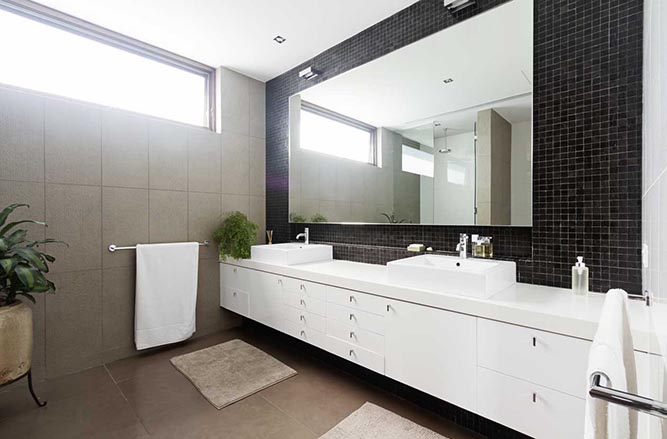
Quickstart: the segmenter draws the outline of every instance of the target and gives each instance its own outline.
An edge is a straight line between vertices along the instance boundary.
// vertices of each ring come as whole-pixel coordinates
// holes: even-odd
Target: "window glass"
[[[206,77],[144,57],[8,12],[0,10],[0,39],[2,46],[0,57],[0,83],[38,91],[201,126],[208,126]]]

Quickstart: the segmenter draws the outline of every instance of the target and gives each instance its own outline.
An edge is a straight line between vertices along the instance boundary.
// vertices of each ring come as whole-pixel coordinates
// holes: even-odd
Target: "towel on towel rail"
[[[587,377],[595,373],[603,373],[612,383],[606,383],[615,389],[635,394],[637,393],[637,379],[632,337],[627,310],[627,293],[619,289],[612,289],[606,295],[597,331],[590,351]],[[637,439],[637,413],[625,407],[592,397],[588,395],[586,400],[585,431],[584,439]]]
[[[198,270],[198,251],[199,246],[197,242],[187,242],[185,243],[150,244],[139,244],[136,248],[136,266],[135,325],[135,343],[138,350],[169,344],[187,339],[195,332],[196,327],[195,323]]]

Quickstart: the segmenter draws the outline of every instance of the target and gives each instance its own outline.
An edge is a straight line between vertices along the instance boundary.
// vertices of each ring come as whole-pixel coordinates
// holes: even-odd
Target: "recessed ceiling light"
[[[275,37],[274,38],[273,40],[279,44],[281,44],[285,42],[286,40],[287,39],[279,35]]]
[[[451,78],[447,78],[442,81],[446,84],[452,83],[453,81],[453,79]]]

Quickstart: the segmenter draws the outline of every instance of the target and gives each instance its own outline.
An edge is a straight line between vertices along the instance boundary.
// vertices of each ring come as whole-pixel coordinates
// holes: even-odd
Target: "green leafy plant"
[[[218,244],[219,254],[222,260],[226,260],[227,256],[236,259],[246,259],[251,257],[251,246],[256,244],[257,236],[258,226],[249,220],[246,215],[237,211],[231,213],[225,218],[220,226],[216,230],[214,236],[214,241]]]
[[[56,289],[55,285],[44,276],[49,272],[48,264],[55,261],[54,257],[38,250],[41,244],[62,242],[51,239],[32,241],[27,240],[27,231],[23,229],[16,229],[17,225],[31,223],[46,226],[46,223],[27,219],[6,223],[8,218],[18,207],[30,207],[26,204],[12,204],[0,211],[0,307],[7,306],[16,302],[19,295],[35,303],[32,293],[54,293]]]
[[[311,222],[313,223],[317,223],[328,222],[328,220],[325,216],[320,213],[315,213],[311,218]]]
[[[290,222],[297,223],[304,223],[306,222],[306,218],[304,216],[294,213],[290,213],[289,218]]]
[[[398,220],[393,212],[391,213],[393,214],[389,215],[386,213],[382,213],[380,214],[387,218],[388,222],[391,224],[400,224],[405,222],[407,220],[403,219]]]

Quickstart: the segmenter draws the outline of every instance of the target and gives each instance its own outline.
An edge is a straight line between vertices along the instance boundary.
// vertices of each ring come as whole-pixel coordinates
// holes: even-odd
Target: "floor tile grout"
[[[261,392],[257,395],[264,400],[270,405],[282,413],[286,416],[305,428],[307,430],[312,433],[315,437],[319,437],[315,431],[314,431],[308,426],[299,420],[295,418],[283,410],[263,395],[262,396]]]

